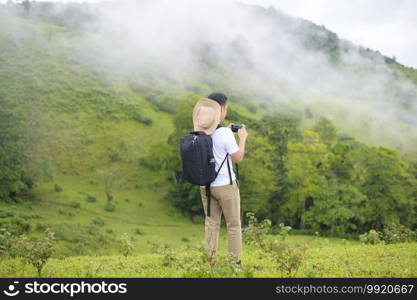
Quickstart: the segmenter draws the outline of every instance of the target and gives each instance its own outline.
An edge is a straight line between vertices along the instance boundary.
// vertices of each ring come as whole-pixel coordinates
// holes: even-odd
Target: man
[[[205,186],[199,186],[205,213],[205,240],[206,248],[211,252],[212,258],[212,263],[214,263],[218,245],[218,240],[220,231],[221,217],[222,213],[224,214],[227,226],[228,242],[228,249],[238,264],[240,264],[242,247],[242,240],[240,210],[240,199],[239,184],[233,171],[233,167],[232,161],[238,163],[243,161],[245,150],[245,145],[248,134],[244,126],[237,131],[239,138],[239,144],[237,144],[232,131],[229,127],[220,127],[212,133],[213,147],[213,152],[215,160],[215,169],[218,170],[227,153],[229,154],[218,174],[216,178],[211,184],[211,195],[210,216],[207,216],[207,200]],[[220,122],[224,121],[227,115],[228,99],[223,93],[212,93],[207,98],[217,102],[220,106]],[[231,173],[231,179],[229,176],[229,169]],[[232,179],[232,184],[229,183]]]

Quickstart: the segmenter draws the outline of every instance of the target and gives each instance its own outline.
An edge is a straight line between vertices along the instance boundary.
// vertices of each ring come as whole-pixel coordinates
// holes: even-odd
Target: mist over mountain
[[[302,112],[305,106],[316,103],[323,106],[323,114],[329,107],[343,113],[348,123],[354,123],[365,115],[368,119],[366,125],[376,140],[381,132],[406,145],[412,136],[392,124],[398,121],[415,128],[417,124],[417,92],[415,74],[410,80],[403,68],[414,74],[414,70],[397,64],[394,59],[385,57],[380,53],[338,38],[337,34],[306,20],[288,16],[276,9],[223,1],[112,1],[97,3],[48,3],[26,2],[22,5],[7,4],[0,7],[3,15],[19,15],[73,29],[73,34],[52,41],[48,32],[33,28],[29,30],[9,27],[9,37],[17,43],[32,33],[40,43],[62,43],[71,48],[76,60],[90,70],[100,70],[109,81],[120,80],[128,82],[136,91],[166,89],[158,84],[163,81],[172,86],[174,91],[201,93],[196,83],[203,84],[212,89],[226,91],[234,101],[259,105],[270,110],[279,110],[285,107],[291,107]]]

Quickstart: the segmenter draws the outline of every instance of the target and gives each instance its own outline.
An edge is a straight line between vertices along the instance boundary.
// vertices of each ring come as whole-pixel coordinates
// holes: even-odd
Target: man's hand
[[[243,162],[242,161],[244,157],[246,139],[248,135],[248,132],[247,132],[244,124],[242,124],[243,126],[239,129],[238,129],[237,133],[239,137],[239,150],[231,155],[232,160],[237,163]]]
[[[242,124],[242,127],[238,129],[237,133],[240,139],[246,139],[248,135],[248,131],[247,133],[246,128],[244,124]]]

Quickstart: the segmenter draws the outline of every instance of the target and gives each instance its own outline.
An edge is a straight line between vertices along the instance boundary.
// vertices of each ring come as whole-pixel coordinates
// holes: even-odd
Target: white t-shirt
[[[217,172],[222,162],[225,158],[227,153],[229,154],[215,180],[211,184],[211,186],[221,186],[230,184],[230,182],[227,164],[229,160],[229,164],[232,177],[232,181],[236,179],[235,172],[234,174],[232,161],[230,155],[238,151],[239,147],[236,142],[234,135],[230,128],[226,127],[220,127],[211,135],[213,142],[213,152],[215,160],[215,169]]]

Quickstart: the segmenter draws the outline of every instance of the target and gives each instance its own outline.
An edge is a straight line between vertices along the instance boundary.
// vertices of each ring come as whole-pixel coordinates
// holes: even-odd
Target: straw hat
[[[205,98],[203,98],[198,101],[194,107],[193,113],[193,117],[194,131],[202,131],[208,134],[212,134],[215,130],[220,122],[220,118],[221,110],[220,104],[213,100]]]

